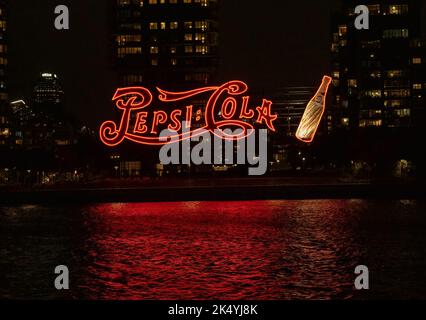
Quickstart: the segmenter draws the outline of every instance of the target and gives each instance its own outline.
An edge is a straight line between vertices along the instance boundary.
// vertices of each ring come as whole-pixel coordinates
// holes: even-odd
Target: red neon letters
[[[113,98],[117,108],[121,110],[121,119],[118,125],[113,121],[104,122],[100,129],[100,139],[106,145],[112,147],[119,145],[126,139],[136,143],[148,145],[163,145],[174,142],[190,139],[201,135],[207,131],[225,140],[239,140],[244,139],[252,133],[255,125],[265,125],[269,130],[276,132],[274,124],[278,117],[276,114],[272,114],[272,102],[266,99],[262,100],[262,105],[254,108],[249,107],[250,96],[245,95],[248,89],[248,85],[241,81],[231,81],[219,86],[210,86],[184,92],[170,92],[157,88],[158,94],[157,103],[171,105],[177,109],[159,111],[158,106],[154,106],[151,111],[146,109],[154,102],[154,97],[148,89],[140,87],[119,88]],[[317,130],[324,113],[327,93],[331,80],[329,76],[324,76],[322,83],[317,93],[308,104],[296,134],[296,138],[305,143],[311,143],[314,139]],[[200,101],[207,101],[206,105],[201,108],[191,104],[190,98],[196,97]],[[165,139],[160,137],[161,131],[167,129],[172,133]],[[234,131],[238,128],[240,133],[232,135],[226,132],[226,128]],[[208,93],[207,97],[200,97]]]
[[[108,121],[102,124],[100,131],[100,138],[104,144],[111,147],[119,145],[126,139],[140,144],[151,145],[164,145],[168,143],[189,139],[203,134],[206,130],[226,140],[238,140],[246,138],[253,131],[254,127],[249,121],[253,119],[259,124],[265,124],[271,130],[275,132],[274,122],[278,116],[271,114],[272,102],[264,99],[262,105],[254,109],[248,107],[250,96],[244,96],[249,87],[242,81],[230,81],[221,86],[206,87],[184,92],[169,92],[158,88],[158,102],[169,104],[176,106],[180,101],[185,106],[171,111],[158,110],[156,108],[150,112],[146,109],[153,103],[153,95],[148,89],[141,87],[122,88],[117,90],[112,100],[116,102],[116,107],[122,111],[121,120],[119,125],[112,121]],[[184,103],[189,99],[207,93],[211,94],[204,109],[195,111],[194,106],[188,102]],[[167,129],[177,134],[168,137],[168,140],[160,139],[160,131]],[[240,129],[241,134],[231,135],[223,130],[227,129]],[[193,128],[194,120],[200,124]],[[182,122],[187,127],[182,128]]]

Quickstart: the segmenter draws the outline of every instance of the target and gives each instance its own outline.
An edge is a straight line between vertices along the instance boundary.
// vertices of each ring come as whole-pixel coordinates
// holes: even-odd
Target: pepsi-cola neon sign
[[[171,92],[158,88],[155,97],[151,91],[143,87],[136,87],[118,88],[112,100],[121,112],[121,119],[119,123],[112,121],[105,121],[100,128],[100,139],[106,146],[115,147],[127,140],[144,145],[161,146],[173,142],[191,139],[209,131],[216,136],[226,140],[240,140],[248,137],[259,126],[267,127],[271,132],[276,132],[275,123],[279,116],[272,111],[273,102],[264,98],[259,106],[250,106],[251,98],[247,93],[248,85],[242,81],[234,80],[219,86],[205,87],[183,92]],[[325,98],[329,84],[329,77],[324,77],[322,85],[308,106],[311,110],[305,113],[298,131],[297,138],[305,142],[312,142],[322,117],[325,106]],[[165,129],[175,133],[166,139],[160,137],[160,131]],[[207,101],[206,106],[194,108],[193,100]],[[237,130],[238,134],[228,134],[226,129]],[[162,111],[157,105],[165,105]],[[201,99],[202,95],[208,95],[207,98]],[[323,108],[318,111],[314,108]]]

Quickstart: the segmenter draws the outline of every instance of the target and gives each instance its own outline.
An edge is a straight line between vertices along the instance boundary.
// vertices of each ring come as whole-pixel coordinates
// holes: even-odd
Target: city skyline
[[[424,53],[415,48],[417,56],[401,51],[389,56],[387,70],[381,70],[384,51],[379,49],[386,44],[386,53],[398,41],[397,48],[401,48],[421,39],[420,7],[413,9],[418,1],[413,1],[408,5],[385,5],[370,1],[372,31],[357,31],[352,24],[354,2],[338,8],[328,7],[325,14],[319,15],[330,29],[307,48],[304,37],[293,32],[297,29],[285,27],[290,20],[276,27],[280,20],[270,12],[271,8],[265,5],[255,11],[247,4],[244,8],[249,16],[235,21],[253,20],[252,14],[260,16],[268,12],[268,18],[263,17],[261,26],[256,25],[251,31],[245,23],[228,25],[230,14],[237,12],[239,1],[231,1],[216,7],[217,1],[206,2],[186,0],[150,1],[142,7],[139,1],[117,0],[104,3],[104,14],[96,17],[103,19],[103,23],[96,25],[98,31],[103,30],[104,37],[93,43],[79,30],[47,32],[43,40],[35,38],[25,44],[37,43],[37,55],[29,55],[32,68],[38,68],[48,56],[67,73],[73,64],[63,64],[64,57],[75,61],[77,67],[72,67],[73,77],[67,77],[46,67],[39,72],[37,82],[29,78],[30,68],[20,78],[20,85],[14,84],[17,57],[14,52],[20,43],[13,31],[13,23],[17,23],[13,14],[19,6],[11,6],[8,18],[13,22],[7,38],[12,48],[7,55],[13,60],[8,70],[14,90],[25,88],[26,81],[43,96],[55,92],[52,98],[61,103],[38,103],[33,92],[14,97],[12,92],[11,101],[24,100],[30,108],[40,114],[36,122],[16,125],[8,135],[13,145],[32,144],[41,137],[53,138],[54,145],[72,145],[76,140],[72,136],[88,125],[93,138],[104,119],[109,119],[113,111],[111,98],[116,88],[130,86],[160,87],[172,90],[187,90],[232,78],[226,65],[232,61],[241,72],[252,93],[267,93],[275,107],[280,128],[293,129],[287,137],[281,129],[273,138],[271,167],[279,171],[291,168],[311,168],[322,163],[323,169],[336,164],[343,167],[347,162],[355,166],[363,159],[382,161],[380,157],[371,157],[375,152],[365,150],[378,150],[373,141],[385,146],[383,138],[394,144],[395,138],[366,133],[366,142],[357,144],[361,140],[357,131],[352,132],[354,139],[335,130],[360,122],[359,127],[379,127],[388,120],[392,111],[404,112],[401,117],[396,112],[394,117],[406,120],[405,114],[411,111],[406,104],[394,109],[377,105],[378,100],[376,96],[369,100],[361,94],[379,95],[395,94],[393,87],[402,85],[399,80],[382,81],[381,73],[398,69],[405,60],[417,58],[420,62],[414,65],[419,71]],[[311,146],[300,145],[294,137],[294,132],[302,116],[304,107],[312,97],[312,93],[296,94],[294,87],[315,88],[320,78],[319,74],[330,74],[334,79],[332,93],[329,100],[327,119],[320,124],[317,142]],[[276,63],[275,74],[267,75],[256,69],[263,64],[263,51],[260,56],[258,47],[273,36],[280,32],[287,32],[292,41],[297,42],[304,55],[299,54],[297,49],[291,51],[299,59],[289,59],[285,56],[268,60],[270,69]],[[104,149],[124,163],[138,163],[138,167],[146,166],[153,170],[156,164],[155,151],[151,157],[126,148],[121,150]],[[231,54],[244,40],[243,34],[257,40],[250,54],[239,56]],[[412,152],[407,152],[405,146],[395,148],[396,162],[412,168]],[[70,41],[71,51],[57,57],[58,51],[70,49],[53,41],[50,46],[39,47],[48,40],[66,36]],[[299,77],[289,79],[281,69],[297,70],[303,62],[305,69],[312,72],[295,72]],[[267,46],[270,54],[285,47],[277,39]],[[57,134],[65,122],[74,129],[74,134]],[[323,72],[309,70],[308,63],[315,63],[322,61]],[[240,69],[247,58],[259,62],[251,68]],[[81,74],[80,55],[87,52],[84,62],[88,65],[85,73]],[[90,50],[102,43],[102,60]],[[375,79],[366,81],[359,76],[367,73],[374,70]],[[422,78],[408,84],[418,93],[417,85],[423,87]],[[100,66],[105,76],[98,81],[92,79]],[[361,67],[373,58],[377,60],[374,69]],[[34,134],[31,126],[48,129],[31,138]],[[358,61],[357,53],[365,51],[371,54]],[[299,95],[297,103],[303,106],[295,110],[293,94]],[[43,115],[47,109],[54,118],[53,123]],[[326,51],[308,50],[325,44]],[[342,146],[340,151],[332,151],[333,142]],[[76,37],[82,38],[78,47],[71,40]],[[193,102],[194,107],[202,107],[206,101]],[[286,13],[296,9],[297,5],[287,6]],[[357,100],[366,107],[359,113]],[[421,110],[422,99],[413,98]],[[298,32],[304,32],[305,25],[300,25]],[[372,42],[375,47],[362,47]],[[246,81],[255,74],[259,78]],[[96,23],[87,16],[86,22]],[[92,65],[95,60],[101,61],[99,65]],[[280,81],[276,78],[278,74],[283,75]],[[398,140],[403,141],[402,135],[398,134]],[[383,118],[376,121],[378,114]],[[286,91],[293,93],[286,97]]]
[[[426,158],[421,149],[426,119],[426,45],[423,0],[366,0],[362,6],[355,0],[298,1],[190,0],[65,0],[60,5],[56,1],[0,0],[0,226],[0,299],[117,300],[159,300],[175,304],[168,313],[176,317],[176,299],[250,301],[275,300],[361,300],[426,298],[425,250],[426,204]],[[235,316],[247,316],[249,304],[221,304],[206,307],[204,316]],[[268,319],[263,308],[255,315]],[[63,14],[55,15],[55,6],[62,7]]]
[[[50,72],[58,74],[63,80],[66,107],[81,121],[95,127],[103,117],[109,115],[111,97],[115,89],[116,78],[113,71],[112,14],[107,4],[112,2],[87,1],[83,2],[77,1],[69,5],[71,25],[69,31],[58,31],[53,28],[55,2],[49,0],[35,4],[17,0],[10,4],[10,12],[9,32],[11,36],[9,47],[10,63],[9,69],[10,91],[12,100],[29,97],[33,85],[41,72]],[[219,22],[221,37],[219,79],[225,81],[236,78],[246,81],[253,87],[266,88],[277,86],[316,86],[319,77],[329,69],[329,14],[334,6],[313,4],[314,10],[306,12],[303,3],[278,3],[273,0],[260,6],[235,0],[221,2],[219,10]],[[300,22],[307,18],[312,20],[317,16],[319,27],[313,35],[305,23]],[[252,23],[257,20],[262,22],[262,27]],[[31,50],[38,54],[25,57]]]

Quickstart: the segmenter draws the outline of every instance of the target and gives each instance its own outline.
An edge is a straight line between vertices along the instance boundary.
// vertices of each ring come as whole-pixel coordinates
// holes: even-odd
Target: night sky
[[[113,106],[110,101],[113,91],[114,78],[111,63],[109,23],[111,19],[107,13],[108,0],[39,0],[35,1],[21,0],[12,0],[10,4],[9,19],[9,52],[10,56],[9,85],[12,99],[25,97],[29,101],[33,84],[41,71],[57,73],[61,77],[66,96],[66,108],[70,111],[82,122],[95,127],[111,113]],[[226,80],[240,79],[247,81],[251,87],[264,88],[301,85],[316,86],[329,67],[329,46],[330,22],[329,15],[336,0],[310,1],[306,0],[290,1],[266,0],[258,1],[236,0],[222,0],[221,11],[221,79]],[[57,31],[54,27],[54,7],[61,4],[68,5],[70,10],[70,31]]]

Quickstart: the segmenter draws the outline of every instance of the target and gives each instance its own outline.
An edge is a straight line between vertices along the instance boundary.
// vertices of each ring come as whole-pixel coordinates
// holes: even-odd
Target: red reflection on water
[[[104,204],[90,207],[85,214],[88,236],[85,246],[87,251],[85,263],[86,271],[79,285],[88,298],[121,299],[278,299],[335,296],[352,285],[350,268],[358,255],[350,226],[342,218],[341,213],[345,206],[345,201],[317,201],[190,202],[180,203]]]

